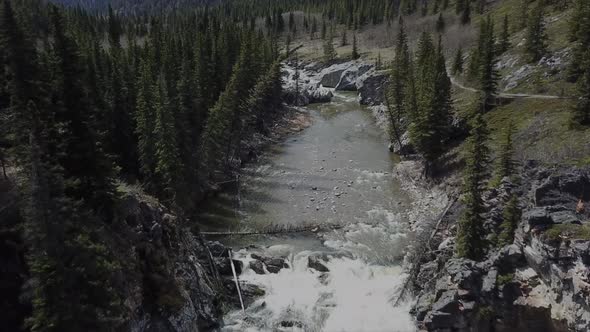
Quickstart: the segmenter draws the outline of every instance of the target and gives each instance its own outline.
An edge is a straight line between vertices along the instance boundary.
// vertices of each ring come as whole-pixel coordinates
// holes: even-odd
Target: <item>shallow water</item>
[[[269,151],[257,162],[245,168],[237,189],[210,201],[201,218],[209,221],[208,228],[218,230],[261,230],[271,226],[287,226],[336,224],[344,226],[336,230],[323,230],[317,233],[301,233],[286,235],[237,236],[219,240],[234,247],[236,258],[245,261],[245,269],[240,280],[260,285],[267,293],[243,312],[239,311],[231,312],[225,317],[226,331],[410,331],[414,328],[406,305],[395,308],[390,304],[404,278],[400,265],[407,243],[405,212],[410,200],[390,172],[396,159],[388,152],[385,137],[375,124],[371,114],[360,106],[354,93],[337,93],[332,103],[307,106],[314,121],[310,127]],[[257,275],[247,267],[252,252],[286,258],[290,266],[276,274]],[[321,273],[307,267],[308,255],[327,254],[330,258],[326,265],[331,271],[320,278]]]

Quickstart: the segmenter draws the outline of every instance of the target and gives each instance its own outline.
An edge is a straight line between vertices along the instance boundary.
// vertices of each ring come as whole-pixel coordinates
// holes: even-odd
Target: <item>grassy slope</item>
[[[562,99],[549,100],[535,99],[519,99],[509,104],[497,108],[486,115],[491,133],[490,145],[494,154],[498,150],[500,134],[511,120],[516,125],[517,131],[515,137],[517,156],[519,160],[533,159],[548,163],[590,164],[590,129],[573,129],[568,125],[574,100]],[[500,75],[505,77],[526,66],[528,74],[516,81],[517,86],[505,91],[507,81],[500,81],[499,89],[507,93],[521,93],[575,96],[575,84],[565,82],[564,71],[535,63],[528,63],[524,50],[525,31],[519,27],[522,17],[520,8],[521,0],[499,0],[491,5],[488,12],[494,19],[497,33],[501,28],[504,16],[508,14],[510,27],[512,48],[500,58],[501,64],[509,61],[511,65],[501,68]],[[385,64],[393,58],[393,47],[397,30],[397,23],[393,23],[390,27],[385,24],[367,27],[358,32],[359,48],[365,61],[374,62],[379,53]],[[461,26],[454,12],[453,1],[443,15],[447,23],[447,28],[443,36],[443,42],[447,50],[447,57],[450,61],[456,49],[461,46],[466,52],[476,39],[478,26],[482,16],[474,15],[470,26]],[[561,56],[568,51],[568,23],[572,9],[562,12],[556,11],[547,5],[546,16],[549,52],[548,56],[557,55],[567,61],[567,56]],[[415,15],[404,19],[413,48],[421,31],[433,31],[437,15],[425,16]],[[317,60],[321,57],[323,41],[319,37],[319,32],[317,38],[311,41],[308,34],[300,34],[292,44],[305,44],[299,53],[304,59]],[[474,93],[456,88],[452,92],[456,110],[460,114],[467,113],[476,97]],[[334,30],[334,42],[339,57],[348,57],[351,52],[351,45],[340,47],[340,37],[344,27],[338,25]],[[348,40],[352,42],[353,31],[347,30]],[[529,10],[537,5],[538,0],[529,4]],[[454,152],[461,154],[462,146],[458,146]]]

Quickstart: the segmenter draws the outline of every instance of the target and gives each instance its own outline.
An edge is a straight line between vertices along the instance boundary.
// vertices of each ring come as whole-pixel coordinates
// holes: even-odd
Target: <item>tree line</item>
[[[121,321],[122,300],[115,289],[121,265],[107,243],[116,219],[116,206],[119,200],[118,181],[138,182],[150,193],[178,211],[190,212],[201,195],[211,184],[229,177],[238,165],[244,142],[255,133],[267,130],[269,120],[280,112],[281,93],[280,60],[276,36],[233,21],[221,13],[206,10],[171,16],[153,16],[147,21],[128,20],[111,9],[105,14],[91,14],[79,9],[65,9],[36,0],[15,1],[1,0],[0,5],[0,155],[20,198],[18,205],[22,222],[17,226],[27,249],[25,258],[30,281],[23,291],[32,308],[25,327],[33,331],[84,331],[113,330]]]

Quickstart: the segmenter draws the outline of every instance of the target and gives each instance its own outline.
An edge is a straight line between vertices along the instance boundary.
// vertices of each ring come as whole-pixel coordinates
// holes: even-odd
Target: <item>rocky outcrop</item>
[[[387,88],[388,84],[388,75],[383,72],[378,72],[372,71],[367,73],[359,80],[359,84],[357,86],[359,93],[360,100],[360,104],[365,105],[375,106],[385,103],[384,94]]]
[[[576,211],[577,201],[590,199],[590,189],[588,185],[590,170],[586,169],[543,168],[533,163],[527,163],[524,168],[523,179],[519,186],[505,178],[498,189],[490,190],[485,196],[488,209],[485,228],[491,234],[497,232],[502,219],[502,205],[511,194],[521,197],[521,205],[525,207],[516,234],[515,243],[499,248],[491,247],[485,260],[479,262],[463,259],[453,258],[453,241],[444,241],[421,264],[414,283],[418,296],[413,311],[420,327],[433,331],[590,331],[590,234],[587,230],[590,216],[587,211]]]
[[[335,87],[335,90],[348,91],[356,91],[359,85],[362,85],[364,80],[363,75],[373,68],[373,65],[364,63],[360,63],[353,66],[344,71],[341,76],[339,81]]]
[[[122,200],[117,210],[120,227],[117,231],[118,242],[111,245],[117,248],[115,252],[122,263],[122,277],[119,292],[124,299],[125,319],[121,331],[191,331],[212,329],[220,326],[221,318],[221,301],[223,294],[218,272],[212,255],[208,247],[188,229],[182,227],[183,221],[170,213],[154,199],[144,195],[129,192]],[[216,244],[215,249],[220,250]]]

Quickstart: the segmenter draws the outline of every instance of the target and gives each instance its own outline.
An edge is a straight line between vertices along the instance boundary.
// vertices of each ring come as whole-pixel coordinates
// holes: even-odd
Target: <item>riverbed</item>
[[[274,145],[255,162],[245,167],[237,187],[210,201],[201,218],[208,221],[209,230],[257,231],[280,228],[295,228],[306,225],[317,226],[318,232],[227,237],[218,239],[234,248],[234,258],[244,261],[244,270],[239,279],[260,286],[266,293],[244,311],[236,310],[226,314],[224,331],[414,331],[414,325],[409,313],[409,302],[395,307],[391,303],[398,293],[405,277],[401,266],[410,236],[407,217],[412,201],[391,172],[398,159],[387,150],[387,139],[382,130],[377,127],[371,113],[358,104],[356,93],[336,92],[332,102],[306,106],[313,124],[300,133],[289,137],[281,144]],[[288,266],[277,273],[257,274],[248,267],[253,254],[285,258]],[[320,272],[307,266],[309,256],[322,257],[329,272]]]

